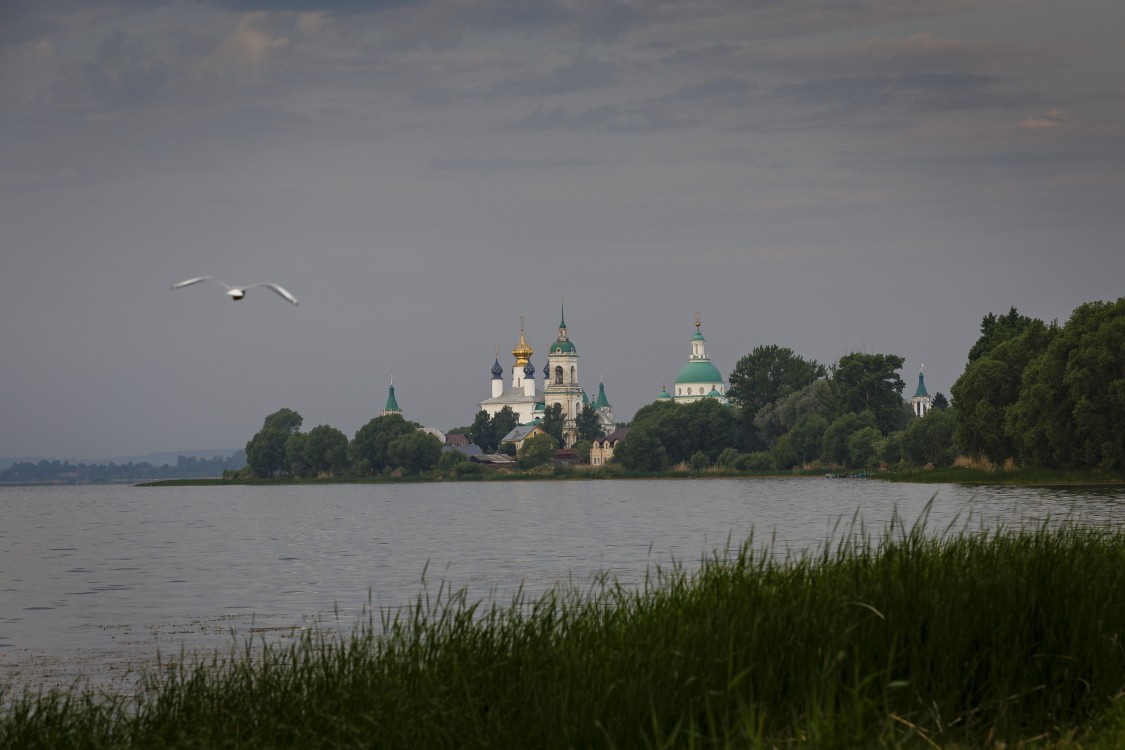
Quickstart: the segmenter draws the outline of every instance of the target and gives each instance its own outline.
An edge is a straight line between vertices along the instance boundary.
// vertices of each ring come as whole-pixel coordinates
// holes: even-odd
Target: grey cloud
[[[595,166],[597,162],[570,159],[566,160],[557,160],[522,158],[498,157],[496,158],[478,158],[436,159],[431,163],[436,169],[454,172],[464,172],[487,176],[493,176],[504,172],[551,169],[559,167],[580,167]]]
[[[501,82],[491,90],[496,93],[523,96],[555,95],[605,87],[613,84],[617,77],[617,69],[614,64],[592,57],[583,57],[559,67],[540,77],[534,78]]]
[[[317,12],[336,14],[376,12],[385,9],[425,4],[420,0],[205,0],[211,5],[237,12]]]
[[[759,86],[739,77],[731,76],[716,76],[699,83],[682,86],[674,91],[656,98],[656,101],[672,103],[695,103],[705,101],[721,103],[730,106],[743,106],[749,103],[751,95],[760,90]]]
[[[549,109],[538,108],[515,123],[515,127],[522,130],[537,132],[559,129],[618,133],[652,131],[685,126],[687,123],[672,118],[655,106],[623,106],[607,104],[573,112],[564,107]]]
[[[909,73],[897,76],[847,76],[814,80],[779,86],[772,91],[772,96],[781,101],[815,105],[834,105],[843,109],[879,108],[921,111],[1005,108],[1040,103],[1041,98],[1028,94],[1007,94],[990,89],[1003,81],[995,77],[971,73],[936,74],[930,73]]]
[[[61,101],[88,101],[99,106],[129,107],[150,102],[157,98],[173,77],[173,70],[168,64],[160,60],[137,39],[117,29],[102,40],[94,58],[57,83],[56,92]]]
[[[701,48],[681,48],[664,55],[660,60],[662,64],[673,67],[692,65],[703,63],[710,64],[728,62],[743,50],[742,46],[726,43],[708,45]]]

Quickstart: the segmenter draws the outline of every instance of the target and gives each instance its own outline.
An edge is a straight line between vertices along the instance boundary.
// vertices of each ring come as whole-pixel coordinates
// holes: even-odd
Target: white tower
[[[502,395],[503,391],[503,369],[498,360],[499,350],[499,346],[497,343],[496,350],[496,357],[493,365],[491,369],[492,379],[492,391],[491,389],[492,398],[496,398]]]
[[[575,345],[569,340],[565,317],[565,309],[563,308],[556,341],[550,347],[548,353],[548,368],[549,376],[544,391],[544,405],[546,409],[551,409],[555,403],[560,405],[564,422],[563,433],[565,447],[571,447],[576,439],[576,417],[581,412],[583,404],[583,392],[578,381],[578,356]]]
[[[924,417],[932,407],[933,403],[933,399],[928,393],[924,384],[923,365],[920,369],[918,379],[918,385],[914,396],[911,400],[912,409],[916,417]]]

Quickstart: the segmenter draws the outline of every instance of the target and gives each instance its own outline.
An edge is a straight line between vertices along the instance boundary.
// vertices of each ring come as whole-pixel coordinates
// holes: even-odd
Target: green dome
[[[552,344],[548,353],[554,354],[558,353],[571,354],[576,354],[576,349],[573,343],[568,340],[566,341],[557,341]]]
[[[703,383],[712,384],[723,382],[722,376],[718,369],[708,360],[694,360],[687,363],[681,368],[675,382],[679,384],[694,383]]]

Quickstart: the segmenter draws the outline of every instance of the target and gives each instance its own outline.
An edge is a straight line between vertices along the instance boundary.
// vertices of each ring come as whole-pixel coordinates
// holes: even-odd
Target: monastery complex
[[[506,406],[514,412],[520,426],[513,433],[512,438],[522,438],[528,427],[539,422],[547,410],[559,404],[564,422],[563,432],[565,447],[571,448],[577,439],[576,419],[586,405],[591,406],[595,411],[606,436],[615,430],[615,422],[612,407],[607,399],[604,382],[599,382],[596,396],[592,402],[579,380],[579,354],[567,327],[563,309],[556,339],[547,349],[547,362],[541,371],[542,381],[537,381],[537,370],[531,361],[534,351],[526,341],[522,319],[518,344],[511,350],[514,361],[506,377],[498,353],[491,369],[491,395],[479,402],[479,408],[493,417]],[[674,396],[665,387],[657,398],[687,403],[713,397],[726,405],[726,387],[721,374],[706,354],[700,319],[697,315],[691,343],[691,354],[680,370],[674,384]]]

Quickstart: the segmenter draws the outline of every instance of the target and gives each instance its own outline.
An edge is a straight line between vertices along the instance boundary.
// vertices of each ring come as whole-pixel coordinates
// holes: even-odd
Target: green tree
[[[372,474],[377,474],[388,468],[387,451],[390,442],[396,438],[414,431],[416,427],[410,424],[400,414],[391,414],[374,418],[358,430],[349,448],[353,465],[360,470]]]
[[[556,403],[551,406],[546,408],[540,425],[544,432],[555,440],[557,445],[564,445],[563,434],[564,420],[561,404]]]
[[[666,450],[651,423],[637,424],[635,419],[627,435],[617,446],[614,451],[614,461],[627,469],[635,471],[659,471],[670,465]],[[673,404],[673,408],[678,408]]]
[[[583,406],[576,418],[576,424],[577,440],[582,441],[592,441],[605,436],[604,428],[602,427],[598,411],[588,404]]]
[[[744,356],[737,362],[729,377],[728,397],[732,403],[755,414],[763,407],[805,387],[815,380],[826,376],[825,368],[814,360],[806,360],[794,353],[791,349],[774,345],[756,347],[751,353]]]
[[[263,428],[274,428],[283,430],[290,433],[294,433],[298,432],[303,422],[303,417],[295,411],[287,408],[283,408],[265,417]]]
[[[766,442],[771,444],[787,432],[793,429],[802,416],[809,414],[821,415],[827,420],[833,415],[835,394],[832,384],[825,379],[818,379],[801,389],[762,408],[756,416],[754,421],[759,433]]]
[[[876,462],[878,447],[883,438],[882,433],[875,427],[863,427],[850,435],[847,439],[847,446],[848,462],[850,466],[861,468],[872,466]]]
[[[917,465],[949,466],[956,454],[954,447],[954,438],[957,422],[956,414],[949,410],[939,410],[935,409],[928,412],[924,417],[911,421],[902,435],[902,452],[907,461]]]
[[[284,471],[286,467],[286,443],[291,435],[298,432],[303,420],[297,412],[285,407],[269,415],[264,419],[262,429],[246,443],[247,465],[253,476],[271,478]]]
[[[1032,361],[1041,356],[1058,334],[1058,327],[1034,320],[1022,328],[1021,333],[998,344],[986,354],[968,364],[965,370],[952,387],[953,403],[957,417],[956,441],[961,449],[972,455],[983,455],[998,463],[1016,455],[1016,443],[1008,427],[1008,412],[1020,397],[1024,372]]]
[[[932,400],[932,408],[942,410],[949,408],[949,402],[946,396],[941,392],[936,392]]]
[[[442,445],[436,436],[419,430],[414,430],[408,433],[402,434],[389,441],[387,448],[387,466],[399,469],[406,474],[422,474],[438,464],[442,456]]]
[[[308,476],[311,472],[311,468],[308,464],[305,455],[305,451],[308,440],[308,434],[298,432],[289,435],[285,443],[286,467],[289,473],[295,477],[301,477]]]
[[[583,464],[589,464],[592,447],[592,441],[588,440],[577,440],[572,447],[577,462]]]
[[[479,447],[483,453],[495,453],[498,439],[493,428],[492,421],[487,411],[481,409],[476,415],[468,434],[471,442]]]
[[[519,423],[517,416],[509,406],[504,406],[493,416],[491,422],[492,434],[497,442],[502,441]]]
[[[253,477],[272,478],[284,470],[286,458],[286,443],[291,435],[288,431],[276,428],[264,428],[253,436],[246,446],[247,465]]]
[[[1007,415],[1008,432],[1015,437],[1021,461],[1048,468],[1100,468],[1118,471],[1125,468],[1125,300],[1125,296],[1114,302],[1091,302],[1079,306],[1040,356],[1030,362],[1024,372],[1019,397]]]
[[[1006,315],[998,316],[992,313],[987,314],[983,319],[980,327],[981,335],[971,348],[968,357],[969,364],[991,354],[1000,345],[1023,334],[1035,321],[1031,318],[1019,314],[1013,305]]]
[[[348,468],[348,441],[346,435],[337,428],[327,425],[320,425],[309,431],[304,449],[304,461],[312,472],[319,475],[328,473],[335,474],[343,472]]]
[[[903,427],[904,415],[902,393],[905,385],[897,372],[903,365],[903,358],[896,355],[856,353],[844,355],[832,369],[832,382],[835,389],[837,401],[837,414],[871,412],[875,418],[875,425],[884,433]]]
[[[822,456],[829,463],[839,465],[846,465],[849,461],[848,439],[857,432],[867,427],[875,427],[875,417],[870,411],[866,411],[861,414],[850,412],[839,417],[826,428],[823,439]]]
[[[700,474],[711,465],[706,455],[702,451],[698,450],[690,456],[689,463],[689,470],[692,475]]]
[[[789,449],[796,462],[802,465],[812,462],[819,458],[823,450],[824,436],[829,424],[825,417],[817,413],[807,413],[799,417],[796,423],[788,433],[789,441]]]
[[[549,463],[554,459],[555,453],[559,444],[554,437],[546,434],[538,434],[524,440],[517,454],[517,464],[520,468],[527,469],[538,467]]]
[[[719,466],[726,468],[733,468],[736,462],[741,454],[735,447],[727,447],[720,453],[716,463]]]

